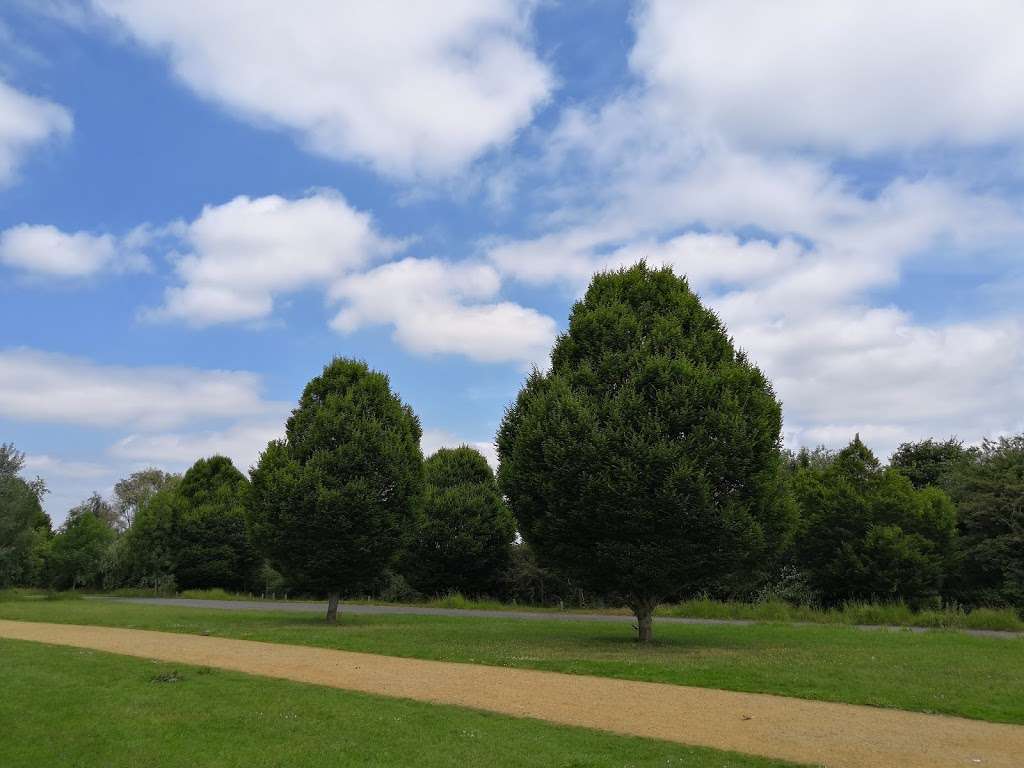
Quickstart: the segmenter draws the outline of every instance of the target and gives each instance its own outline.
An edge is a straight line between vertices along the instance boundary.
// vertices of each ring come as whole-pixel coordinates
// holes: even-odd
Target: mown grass
[[[88,600],[71,602],[29,601],[0,603],[0,618],[130,627],[326,647],[399,656],[528,668],[800,697],[963,716],[985,720],[1024,724],[1024,638],[988,638],[943,631],[865,630],[838,625],[686,625],[655,622],[655,642],[648,647],[637,646],[627,623],[432,616],[344,614],[338,626],[325,626],[319,614],[225,610],[127,604],[114,601]]]
[[[78,768],[232,766],[249,768],[339,766],[515,766],[686,766],[692,768],[781,768],[788,763],[500,716],[459,708],[392,699],[217,670],[150,662],[85,650],[0,640],[0,724],[0,764],[6,768],[38,768],[42,766],[74,766]]]

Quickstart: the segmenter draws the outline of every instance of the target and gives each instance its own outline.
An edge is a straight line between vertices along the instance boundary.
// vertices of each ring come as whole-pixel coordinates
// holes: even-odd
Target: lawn
[[[119,626],[309,645],[401,656],[519,667],[755,692],[949,714],[992,721],[1024,724],[1024,639],[986,638],[945,631],[914,633],[907,631],[864,630],[841,626],[792,626],[773,624],[741,626],[656,625],[656,641],[649,647],[637,647],[626,624],[478,618],[383,615],[343,615],[339,626],[326,626],[317,615],[151,606],[91,600],[25,600],[0,603],[0,618]]]
[[[40,766],[193,768],[202,765],[259,767],[366,766],[539,766],[677,766],[693,768],[771,768],[791,764],[710,750],[559,726],[456,708],[385,698],[222,671],[159,663],[83,650],[0,639],[0,724],[0,764],[6,768],[36,768]]]

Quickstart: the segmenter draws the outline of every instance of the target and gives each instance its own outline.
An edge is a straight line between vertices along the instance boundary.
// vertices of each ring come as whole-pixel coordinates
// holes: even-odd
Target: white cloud
[[[215,455],[227,455],[241,471],[245,472],[257,462],[259,455],[266,447],[269,441],[283,437],[286,412],[280,418],[242,421],[222,430],[210,430],[186,433],[131,434],[119,440],[111,449],[110,453],[117,458],[131,460],[138,463],[153,464],[179,470],[186,468],[200,458]]]
[[[249,372],[206,370],[182,367],[134,367],[99,364],[83,359],[25,349],[0,351],[0,416],[14,420],[70,424],[97,427],[117,427],[149,430],[164,429],[200,420],[228,419],[262,415],[279,410],[279,405],[262,399],[260,377]]]
[[[111,472],[111,467],[93,462],[69,460],[44,454],[34,455],[30,454],[25,457],[24,475],[38,475],[48,479],[56,477],[62,479],[82,481],[92,481],[109,476]]]
[[[439,3],[376,2],[366,3],[331,0],[259,1],[244,5],[190,0],[93,0],[93,7],[113,19],[144,45],[166,54],[176,75],[198,93],[251,121],[293,129],[311,149],[331,157],[363,161],[386,173],[407,177],[447,175],[456,172],[489,148],[507,141],[526,123],[553,88],[553,77],[528,46],[528,25],[533,3],[526,0],[449,0]]]
[[[31,148],[48,140],[65,137],[71,133],[73,125],[71,114],[63,107],[50,101],[20,92],[0,80],[0,187],[13,179],[23,154]]]
[[[222,205],[205,207],[198,218],[179,227],[179,234],[188,252],[177,257],[176,271],[185,285],[167,289],[164,307],[152,314],[157,318],[179,318],[195,326],[264,319],[272,313],[275,295],[327,284],[349,271],[358,269],[399,248],[400,244],[377,235],[369,215],[352,209],[340,195],[329,191],[320,191],[305,198],[290,200],[275,196],[256,198],[240,196]]]
[[[149,262],[140,249],[147,242],[149,235],[145,227],[139,227],[125,237],[117,238],[109,234],[94,234],[87,232],[66,233],[50,225],[34,225],[22,224],[0,231],[0,262],[27,273],[63,278],[85,277],[107,269],[117,271],[143,270],[148,268]]]
[[[856,151],[893,146],[915,147],[938,141],[970,143],[1012,138],[1013,130],[982,114],[981,118],[995,132],[973,131],[970,114],[935,122],[936,132],[917,132],[901,108],[882,118],[876,90],[862,94],[873,130],[860,145],[841,130],[859,123],[846,115],[861,105],[842,76],[856,77],[856,70],[832,72],[830,51],[798,44],[815,26],[794,29],[790,41],[778,42],[795,9],[805,9],[809,20],[840,12],[838,4],[651,3],[636,18],[638,37],[631,61],[642,82],[594,109],[568,108],[544,145],[542,161],[530,171],[547,175],[536,236],[520,240],[483,242],[482,248],[501,274],[531,285],[562,284],[572,293],[582,290],[593,271],[645,259],[686,273],[707,302],[721,314],[735,338],[775,382],[784,404],[788,441],[844,443],[858,430],[884,453],[900,440],[955,433],[969,440],[1023,426],[1024,391],[1007,384],[1024,376],[1023,320],[1017,307],[1007,316],[954,324],[925,324],[895,306],[874,306],[873,292],[898,286],[911,262],[919,271],[937,263],[998,271],[1024,243],[1024,218],[1019,200],[1000,191],[978,192],[969,179],[925,175],[903,178],[889,168],[866,189],[855,176],[840,176],[830,158],[794,151],[810,143]],[[908,40],[925,62],[911,72],[894,66],[888,74],[897,90],[935,61],[941,75],[958,56]],[[836,123],[826,130],[771,89],[806,85],[814,114]],[[851,41],[837,42],[824,31],[842,64],[865,38],[859,21],[850,27]],[[896,27],[904,31],[910,8],[931,13],[931,6],[905,5],[890,11]],[[976,94],[1003,104],[1008,115],[1024,102],[1009,93]],[[842,110],[829,103],[816,83],[831,76]],[[801,71],[775,82],[792,57],[804,57]],[[877,18],[871,3],[845,6],[854,16]],[[968,34],[993,32],[988,20],[964,24]],[[769,21],[763,41],[754,21],[777,13],[784,22]],[[925,119],[949,105],[934,94]],[[971,95],[957,83],[944,83],[955,98]],[[776,99],[767,109],[756,92],[762,87]],[[891,54],[890,38],[876,40],[883,56]],[[721,85],[739,72],[734,93]]]
[[[331,294],[345,304],[332,323],[332,327],[346,334],[371,325],[393,325],[395,339],[404,347],[420,354],[455,353],[483,362],[504,362],[541,363],[549,351],[556,332],[554,320],[540,313],[511,302],[495,300],[500,288],[500,276],[489,265],[461,263],[454,264],[434,259],[408,258],[338,281]]]
[[[493,470],[498,471],[498,462],[497,449],[494,441],[472,441],[460,439],[452,433],[442,429],[428,429],[423,432],[421,440],[421,449],[425,458],[431,455],[441,448],[454,448],[467,445],[476,449],[486,458]]]
[[[877,0],[850,2],[727,0],[653,0],[644,5],[636,20],[637,39],[630,62],[651,88],[662,92],[695,128],[725,136],[751,146],[808,146],[858,153],[939,143],[974,145],[1005,141],[1020,142],[1024,135],[1024,64],[1018,32],[1024,25],[1024,6],[1014,0],[981,0],[969,4],[954,0],[894,3]]]

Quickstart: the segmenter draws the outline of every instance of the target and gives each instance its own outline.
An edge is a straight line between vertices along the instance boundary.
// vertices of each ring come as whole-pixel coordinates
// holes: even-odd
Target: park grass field
[[[954,715],[996,722],[1024,724],[1024,639],[976,637],[954,632],[912,633],[908,631],[865,630],[842,626],[791,626],[772,623],[743,626],[656,625],[656,641],[649,647],[636,646],[626,624],[458,617],[375,615],[344,615],[338,626],[326,626],[318,616],[292,613],[244,612],[130,604],[95,600],[24,600],[0,603],[0,619],[114,626],[211,635],[419,658],[527,668],[762,693]]]
[[[694,768],[781,768],[789,763],[501,716],[459,708],[392,699],[217,670],[153,662],[92,651],[0,639],[0,718],[5,732],[0,742],[0,764],[7,768],[71,765],[81,768],[108,768],[153,765],[169,768],[203,765],[261,767],[369,766],[382,767],[473,765],[558,767],[675,766]]]

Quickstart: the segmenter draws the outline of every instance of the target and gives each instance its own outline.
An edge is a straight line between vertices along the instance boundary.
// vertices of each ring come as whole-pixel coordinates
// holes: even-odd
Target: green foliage
[[[177,475],[170,474],[154,467],[150,467],[136,472],[116,482],[114,489],[114,494],[121,527],[126,528],[130,526],[138,513],[145,505],[153,495],[178,479]]]
[[[549,373],[533,372],[500,426],[497,443],[501,460],[500,483],[525,537],[542,563],[562,570],[586,589],[604,595],[619,595],[641,615],[666,598],[707,588],[736,588],[772,564],[791,527],[793,511],[785,496],[780,452],[781,410],[771,386],[760,370],[735,349],[721,322],[670,269],[652,270],[642,263],[630,269],[596,275],[583,299],[573,307],[567,332],[556,341]]]
[[[337,358],[327,365],[322,374],[310,381],[286,425],[286,439],[270,443],[253,470],[248,505],[252,533],[273,564],[288,579],[309,591],[356,594],[371,587],[396,557],[411,526],[413,506],[422,488],[421,428],[417,417],[390,389],[387,377],[360,362]]]
[[[928,486],[934,486],[948,489],[948,482],[951,475],[962,469],[971,462],[975,452],[964,446],[962,442],[954,437],[944,441],[937,441],[931,438],[915,443],[903,442],[890,459],[890,467],[900,470],[918,490]]]
[[[959,574],[957,595],[960,599],[983,605],[1012,605],[1024,613],[1024,434],[985,442],[973,461],[957,468],[950,481],[951,493],[958,507],[960,519],[962,564]]]
[[[101,586],[102,568],[107,551],[115,540],[116,534],[105,522],[86,508],[70,513],[65,523],[54,537],[50,546],[48,568],[51,585],[58,589],[97,588]]]
[[[219,588],[238,591],[256,585],[261,559],[247,534],[244,501],[249,481],[224,455],[199,460],[187,471],[174,491],[179,498],[180,510],[177,549],[174,574],[178,586],[183,589]]]
[[[883,469],[858,436],[826,466],[798,468],[793,482],[802,517],[795,548],[796,559],[826,603],[833,605],[853,600],[905,601],[916,607],[937,601],[954,552],[956,511],[946,494],[933,486],[918,491],[900,471]]]
[[[111,578],[106,587],[136,587],[167,592],[174,592],[177,587],[174,575],[180,543],[181,520],[184,513],[184,502],[177,490],[175,481],[152,495],[136,514],[132,524],[115,549],[116,563],[110,572]]]
[[[500,591],[502,579],[510,564],[511,548],[515,533],[515,523],[498,490],[492,470],[481,453],[468,445],[452,449],[440,449],[424,462],[425,488],[421,504],[422,516],[401,568],[409,583],[422,594],[435,595],[456,592],[472,595],[496,595]]]
[[[173,592],[176,588],[191,589],[219,588],[229,590],[243,590],[258,586],[261,559],[248,535],[244,507],[248,481],[225,456],[199,459],[180,479],[168,476],[163,479],[161,489],[151,494],[135,515],[133,524],[113,551],[117,576],[107,586],[135,586]]]
[[[39,581],[50,534],[50,519],[42,510],[38,494],[31,484],[13,474],[0,475],[0,587],[35,584]]]
[[[120,530],[120,515],[115,506],[105,499],[97,492],[93,492],[88,498],[69,511],[68,517],[91,514],[113,530]]]

